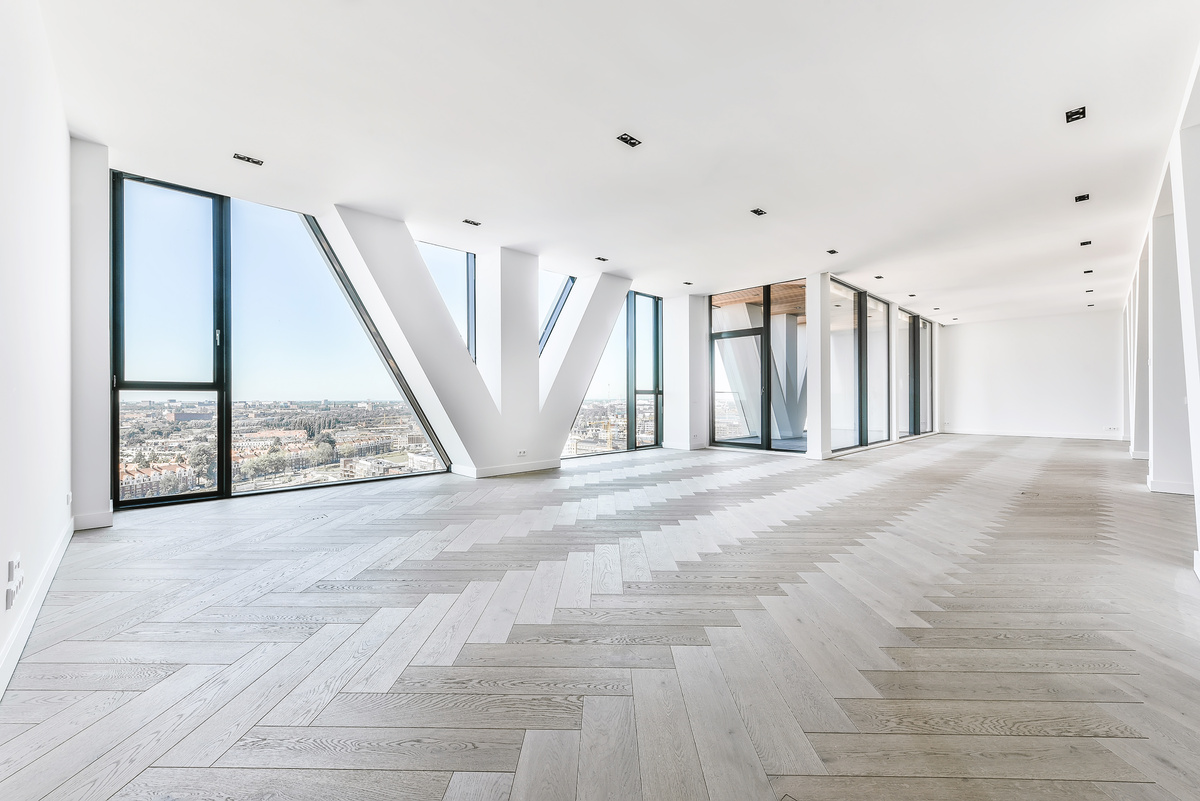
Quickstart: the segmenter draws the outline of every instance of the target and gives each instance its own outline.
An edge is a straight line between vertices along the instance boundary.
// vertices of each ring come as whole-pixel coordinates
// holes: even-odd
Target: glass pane
[[[761,444],[761,335],[751,335],[715,340],[713,349],[714,370],[714,436],[717,441],[744,444]]]
[[[911,351],[913,316],[901,310],[899,314],[897,352],[898,385],[897,390],[897,424],[899,437],[912,435],[911,402],[912,380],[913,382]]]
[[[888,374],[888,304],[869,296],[866,300],[867,354],[867,444],[889,439],[888,425],[889,395]]]
[[[570,280],[568,276],[550,272],[543,270],[539,270],[538,301],[539,334],[544,335],[549,324],[551,316]]]
[[[933,371],[932,356],[932,333],[930,323],[922,319],[920,323],[919,359],[920,371],[920,433],[927,433],[933,431],[932,418],[933,405],[932,400]]]
[[[835,282],[831,282],[830,353],[831,448],[835,450],[860,445],[859,424],[859,390],[858,383],[859,355],[858,339],[857,292]]]
[[[417,246],[429,270],[463,340],[464,344],[468,344],[468,293],[470,289],[468,285],[468,275],[469,253],[433,244],[418,242]]]
[[[805,281],[800,280],[771,286],[771,367],[772,371],[771,396],[771,444],[774,449],[800,451],[807,451],[807,340],[805,305]]]
[[[763,323],[763,291],[762,286],[711,296],[712,312],[712,332],[715,333],[761,327]]]
[[[132,180],[123,181],[123,233],[124,379],[134,381],[213,382],[213,350],[215,342],[214,308],[213,199]]]
[[[635,367],[636,379],[635,388],[639,390],[655,390],[659,387],[656,378],[656,362],[655,355],[657,321],[655,297],[635,294]]]
[[[119,398],[119,433],[117,468],[119,500],[167,497],[217,491],[217,396],[215,392],[195,393],[161,392],[121,392]]]
[[[445,469],[408,401],[403,397],[299,214],[237,200],[232,202],[232,306],[233,492],[240,492]]]
[[[621,309],[603,354],[567,440],[562,455],[567,456],[623,450],[628,449],[627,346],[627,333],[626,304],[622,304]]]
[[[658,444],[657,430],[658,395],[636,395],[636,405],[635,428],[636,444],[639,447],[653,446]]]

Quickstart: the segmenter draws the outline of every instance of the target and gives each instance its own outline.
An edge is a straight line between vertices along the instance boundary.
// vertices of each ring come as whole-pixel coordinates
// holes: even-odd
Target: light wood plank
[[[641,799],[640,768],[633,701],[632,697],[594,696],[585,699],[580,737],[577,801],[637,801]]]
[[[578,731],[542,731],[530,730],[526,732],[510,795],[513,801],[575,801],[577,786],[577,766],[580,741]]]

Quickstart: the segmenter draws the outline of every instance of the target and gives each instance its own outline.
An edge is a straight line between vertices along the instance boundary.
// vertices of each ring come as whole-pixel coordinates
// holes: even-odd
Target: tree
[[[164,473],[161,477],[159,483],[159,495],[174,495],[187,488],[182,486],[182,483],[177,475],[173,473]]]
[[[192,469],[198,479],[203,478],[211,483],[215,483],[216,477],[216,464],[215,449],[206,442],[194,445],[188,453],[187,458],[188,464]]]

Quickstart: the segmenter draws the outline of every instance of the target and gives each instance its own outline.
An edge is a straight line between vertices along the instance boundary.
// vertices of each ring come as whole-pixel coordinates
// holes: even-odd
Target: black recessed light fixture
[[[1095,304],[1088,304],[1089,309],[1090,308],[1095,306]]]
[[[913,298],[917,296],[914,294],[909,294],[908,297]]]
[[[634,137],[627,133],[623,133],[617,137],[617,140],[631,147],[638,147],[642,142]]]
[[[1094,271],[1090,269],[1086,270],[1083,270],[1084,274],[1092,274]]]
[[[683,285],[688,286],[692,286],[693,284],[693,282],[689,281],[685,281],[684,280]]]
[[[1080,246],[1088,246],[1092,245],[1092,240],[1085,240],[1080,242]]]
[[[482,223],[471,219],[465,219],[461,222],[474,226],[480,226]]]
[[[876,279],[883,279],[884,276],[880,275],[876,275],[875,278]]]
[[[766,214],[765,210],[755,207],[757,208],[751,209],[751,213],[757,216],[762,216]]]
[[[1091,293],[1095,291],[1093,289],[1089,289],[1084,291],[1086,292],[1084,293]]]
[[[238,153],[234,153],[232,158],[257,166],[262,166],[264,162],[262,160]]]
[[[955,321],[956,321],[960,318],[955,317],[953,318],[951,319]]]
[[[830,249],[825,252],[830,255],[837,255],[839,251],[835,249]]]
[[[1067,124],[1086,118],[1086,106],[1082,106],[1065,112],[1065,116]]]
[[[1073,198],[1076,203],[1087,201],[1090,199],[1090,193],[1086,193],[1077,195]]]
[[[934,307],[933,310],[935,311],[939,311],[940,309],[940,307]]]
[[[606,262],[610,260],[606,257],[598,256],[594,259],[602,262]]]

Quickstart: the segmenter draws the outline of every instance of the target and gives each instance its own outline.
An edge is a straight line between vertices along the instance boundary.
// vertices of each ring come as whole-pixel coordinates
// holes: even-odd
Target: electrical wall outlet
[[[527,454],[527,450],[523,449],[519,449],[517,453],[518,458],[519,457],[525,457]]]
[[[7,584],[5,600],[5,609],[8,610],[14,607],[16,598],[23,586],[24,582],[24,574],[21,562],[21,557],[18,553],[7,563]]]

